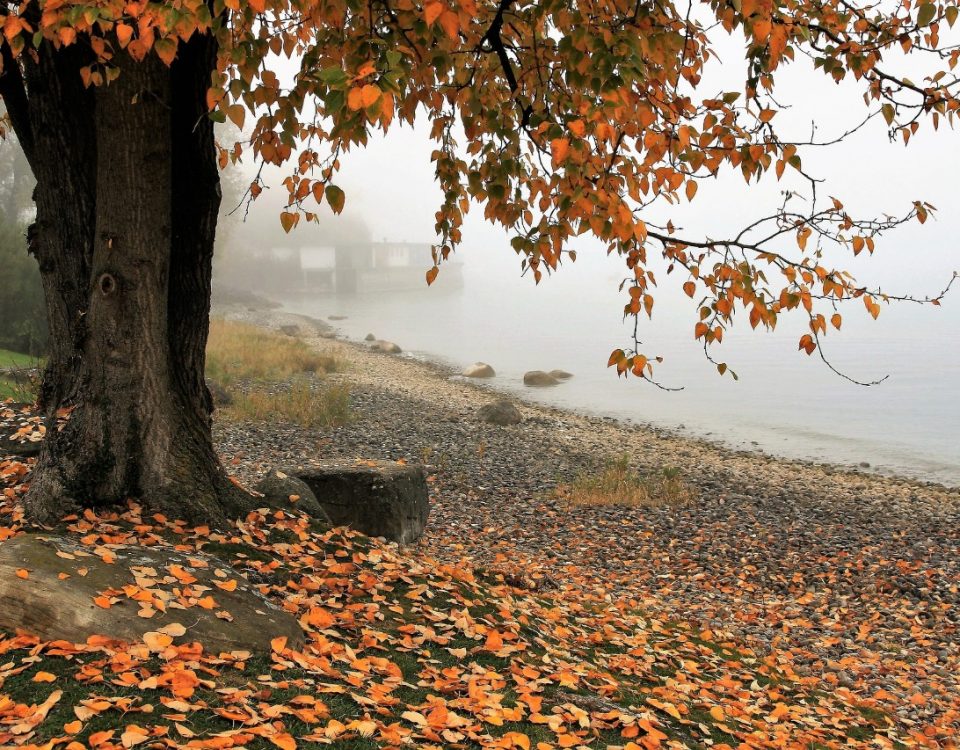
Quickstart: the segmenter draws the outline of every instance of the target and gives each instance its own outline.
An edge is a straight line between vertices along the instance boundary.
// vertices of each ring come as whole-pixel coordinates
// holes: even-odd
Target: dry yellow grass
[[[306,427],[330,427],[345,424],[350,418],[349,389],[345,384],[318,384],[299,379],[285,386],[268,389],[257,388],[234,393],[232,403],[222,409],[222,417],[237,421],[276,422],[292,423]]]
[[[309,427],[325,427],[343,424],[349,420],[349,388],[342,384],[325,384],[319,380],[323,375],[344,369],[345,361],[334,355],[317,352],[301,340],[242,323],[212,319],[207,351],[207,376],[227,389],[232,401],[219,410],[223,418],[236,421],[283,422]]]
[[[682,480],[677,469],[666,468],[658,473],[643,475],[630,468],[628,456],[622,456],[607,463],[599,473],[581,474],[572,483],[558,485],[556,495],[573,505],[606,506],[610,505],[652,507],[664,505],[679,505],[692,501],[695,492]]]
[[[336,356],[316,352],[301,340],[278,334],[248,324],[212,319],[207,349],[207,375],[224,386],[239,380],[248,381],[281,382],[304,373],[323,374],[343,369],[345,362]]]

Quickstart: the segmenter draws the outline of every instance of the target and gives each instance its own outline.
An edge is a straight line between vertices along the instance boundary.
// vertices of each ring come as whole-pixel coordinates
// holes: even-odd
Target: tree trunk
[[[211,121],[206,117],[205,94],[217,52],[212,38],[195,35],[180,51],[171,69],[152,54],[139,64],[122,52],[116,58],[121,75],[111,84],[86,91],[82,86],[75,47],[57,53],[46,43],[37,59],[25,63],[31,130],[20,141],[34,143],[27,155],[37,178],[37,220],[30,239],[45,283],[52,349],[41,395],[48,433],[25,502],[28,516],[42,522],[54,522],[72,507],[98,507],[136,498],[148,509],[190,521],[219,523],[246,510],[252,500],[229,480],[216,455],[211,439],[211,402],[203,376],[210,301],[212,252],[220,195]],[[67,423],[58,431],[56,418],[71,409]]]

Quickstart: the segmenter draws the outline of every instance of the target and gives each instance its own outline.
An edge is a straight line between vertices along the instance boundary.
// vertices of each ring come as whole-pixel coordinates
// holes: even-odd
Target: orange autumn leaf
[[[151,651],[162,651],[168,647],[173,643],[173,637],[167,634],[154,631],[147,631],[143,637],[143,641]]]
[[[296,750],[297,744],[293,737],[289,734],[285,733],[273,735],[267,735],[267,739],[274,745],[283,750]]]
[[[378,86],[371,84],[366,84],[361,88],[360,93],[361,106],[365,108],[371,106],[379,100],[382,92]]]

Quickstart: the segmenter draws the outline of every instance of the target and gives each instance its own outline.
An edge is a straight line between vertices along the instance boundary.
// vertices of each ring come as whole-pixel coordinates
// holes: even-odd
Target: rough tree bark
[[[212,257],[220,194],[212,125],[206,115],[205,94],[217,51],[212,37],[196,35],[181,47],[170,69],[152,55],[139,64],[122,52],[116,58],[121,74],[111,85],[84,89],[79,73],[84,53],[77,45],[57,52],[46,41],[36,57],[23,56],[23,77],[16,65],[5,65],[0,90],[36,178],[37,218],[29,237],[43,277],[52,347],[40,396],[48,431],[25,502],[27,515],[40,522],[53,522],[71,508],[109,505],[134,497],[151,510],[192,521],[219,523],[248,509],[252,500],[229,480],[214,451],[211,435],[211,400],[203,378],[210,303]],[[66,424],[57,430],[57,415],[70,411]]]

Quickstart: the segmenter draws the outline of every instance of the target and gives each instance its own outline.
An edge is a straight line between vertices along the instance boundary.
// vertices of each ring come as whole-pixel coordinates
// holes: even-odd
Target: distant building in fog
[[[432,265],[431,245],[423,243],[397,242],[384,241],[380,242],[357,242],[295,247],[286,246],[248,251],[249,261],[256,269],[257,283],[265,290],[277,290],[328,291],[348,294],[391,290],[420,289],[426,287],[425,274]],[[459,261],[452,259],[443,264],[441,275],[443,285],[449,289],[463,285],[462,265]]]

